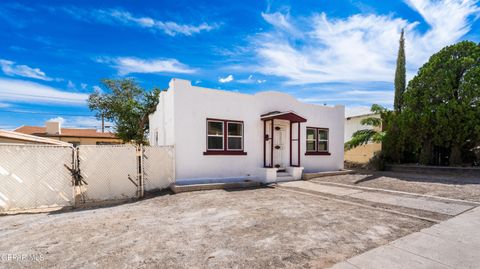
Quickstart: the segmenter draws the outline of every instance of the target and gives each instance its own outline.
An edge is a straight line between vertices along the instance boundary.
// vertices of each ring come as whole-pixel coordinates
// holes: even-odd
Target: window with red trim
[[[330,155],[329,150],[329,130],[328,128],[306,127],[306,155]]]
[[[230,120],[211,119],[207,119],[207,139],[206,152],[203,153],[206,155],[247,155],[244,151],[244,125],[242,121]]]

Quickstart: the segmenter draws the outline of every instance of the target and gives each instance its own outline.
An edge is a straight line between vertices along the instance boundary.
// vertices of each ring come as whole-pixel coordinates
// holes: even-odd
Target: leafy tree
[[[395,80],[394,84],[395,86],[394,109],[397,113],[401,111],[403,95],[405,91],[406,85],[406,67],[405,50],[404,30],[402,29],[400,38],[399,43],[399,47],[396,65]]]
[[[417,75],[410,81],[404,96],[404,107],[400,117],[404,124],[406,140],[412,145],[413,154],[417,155],[420,162],[425,164],[433,162],[433,151],[439,149],[444,152],[449,152],[449,165],[461,165],[467,154],[480,145],[480,45],[473,42],[463,41],[451,46],[446,47],[439,52],[431,56],[428,62],[421,67]]]
[[[349,150],[359,146],[367,144],[371,142],[377,143],[381,143],[385,137],[385,133],[383,129],[384,122],[390,117],[391,111],[379,105],[375,104],[371,106],[371,112],[376,115],[381,116],[379,117],[372,116],[361,120],[361,124],[365,126],[370,126],[370,128],[359,130],[353,133],[351,140],[345,142],[344,146],[345,150]]]
[[[102,116],[107,120],[113,122],[115,126],[116,135],[121,139],[126,142],[132,141],[138,144],[147,143],[146,134],[149,128],[148,121],[148,115],[154,112],[159,101],[159,96],[160,90],[155,88],[151,91],[146,91],[139,86],[133,79],[122,79],[118,80],[110,79],[104,79],[102,82],[104,86],[110,90],[110,93],[101,93],[97,91],[89,96],[88,103],[90,109],[96,111],[96,117],[100,119]]]

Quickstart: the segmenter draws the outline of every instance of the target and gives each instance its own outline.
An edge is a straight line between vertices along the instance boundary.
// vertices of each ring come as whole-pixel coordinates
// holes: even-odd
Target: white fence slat
[[[85,191],[84,196],[88,202],[107,200],[137,198],[137,187],[130,179],[138,184],[137,173],[137,169],[136,148],[131,145],[106,145],[98,146],[80,145],[78,148],[79,166],[83,179],[89,184],[84,186]]]
[[[174,173],[174,146],[143,146],[143,159],[142,166],[143,164],[144,186],[145,190],[148,191],[156,189],[161,189],[168,188],[174,181],[175,176]]]
[[[72,206],[74,202],[71,173],[65,166],[72,167],[73,155],[73,148],[62,146],[4,144],[0,146],[0,211],[18,210],[38,208]]]

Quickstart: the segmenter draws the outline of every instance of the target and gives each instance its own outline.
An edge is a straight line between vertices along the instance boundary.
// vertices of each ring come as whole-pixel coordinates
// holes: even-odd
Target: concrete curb
[[[356,172],[353,170],[349,170],[341,169],[343,170],[335,171],[331,171],[312,173],[304,173],[302,179],[305,180],[310,180],[310,179],[323,177],[341,175],[352,174]]]
[[[233,189],[248,188],[259,187],[263,185],[259,182],[250,181],[246,182],[224,183],[212,183],[200,184],[180,185],[174,184],[170,186],[170,188],[175,194],[177,193],[197,191],[213,190],[222,189]]]

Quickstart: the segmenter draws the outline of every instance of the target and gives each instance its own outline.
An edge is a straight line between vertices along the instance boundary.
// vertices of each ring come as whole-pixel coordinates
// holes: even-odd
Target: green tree
[[[403,95],[405,91],[406,85],[406,65],[405,50],[404,30],[402,29],[400,38],[399,43],[399,47],[396,65],[395,78],[394,84],[395,88],[394,105],[394,111],[398,113],[401,111],[403,100]]]
[[[379,105],[375,104],[371,106],[371,112],[375,115],[379,115],[379,117],[377,116],[368,117],[361,120],[361,124],[365,126],[369,126],[369,128],[359,130],[353,133],[352,137],[349,141],[345,142],[344,146],[345,150],[349,150],[359,146],[367,144],[371,142],[377,143],[381,143],[385,136],[385,132],[383,131],[383,127],[386,123],[387,119],[391,116],[391,111]]]
[[[431,163],[434,149],[440,149],[445,152],[449,152],[449,165],[461,165],[467,154],[480,145],[480,45],[473,42],[463,41],[451,46],[445,47],[439,52],[431,56],[428,62],[421,67],[417,75],[410,81],[404,96],[404,106],[401,116],[404,124],[406,140],[413,144],[412,149],[421,163]]]
[[[100,119],[102,116],[107,120],[115,124],[115,133],[121,139],[126,142],[133,142],[139,144],[147,143],[146,134],[149,129],[148,116],[154,112],[159,101],[159,96],[160,90],[156,88],[150,91],[146,91],[139,86],[133,79],[122,79],[118,80],[110,79],[103,79],[102,84],[111,91],[108,93],[101,93],[97,91],[90,95],[88,99],[88,104],[90,109],[96,112],[96,117]]]

